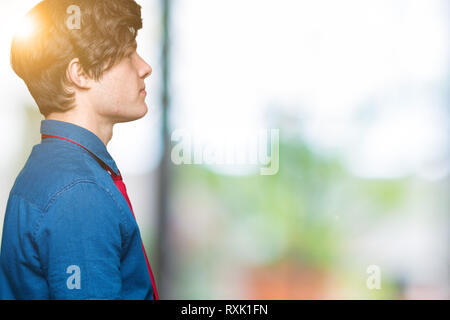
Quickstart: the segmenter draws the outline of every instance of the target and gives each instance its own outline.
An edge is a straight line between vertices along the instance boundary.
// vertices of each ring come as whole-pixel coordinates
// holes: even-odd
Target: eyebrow
[[[137,49],[137,43],[135,40],[133,43],[127,46],[124,52],[127,53],[130,51],[136,51]]]

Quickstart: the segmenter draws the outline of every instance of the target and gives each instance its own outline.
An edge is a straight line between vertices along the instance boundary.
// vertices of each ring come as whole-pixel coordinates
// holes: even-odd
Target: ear
[[[90,87],[90,80],[91,80],[88,75],[84,71],[78,58],[73,58],[70,62],[67,68],[67,76],[70,81],[71,82],[77,87],[83,89],[89,89]]]

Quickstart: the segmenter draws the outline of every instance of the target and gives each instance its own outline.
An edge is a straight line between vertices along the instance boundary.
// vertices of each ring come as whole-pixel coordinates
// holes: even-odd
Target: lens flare
[[[36,27],[36,24],[34,20],[31,16],[25,16],[22,20],[17,26],[15,34],[15,36],[21,39],[27,39],[31,37]]]

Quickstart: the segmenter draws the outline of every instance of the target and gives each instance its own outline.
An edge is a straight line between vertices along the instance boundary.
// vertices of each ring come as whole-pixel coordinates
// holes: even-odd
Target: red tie
[[[41,139],[50,138],[57,138],[65,140],[73,143],[83,148],[91,154],[99,163],[111,176],[115,184],[126,200],[133,215],[136,220],[132,207],[131,203],[127,194],[126,187],[122,179],[122,177],[119,170],[119,175],[115,174],[115,172],[110,169],[105,163],[96,156],[89,150],[83,146],[69,139],[57,136],[51,135],[47,135],[43,134]],[[151,279],[153,291],[153,296],[154,300],[159,300],[153,275],[147,256],[144,246],[141,239],[141,244],[142,248],[146,261],[148,271]]]
[[[131,203],[127,194],[126,187],[124,183],[121,175],[119,170],[119,175],[117,175],[113,172],[108,169],[110,168],[105,168],[111,175],[115,184],[118,188],[126,200],[129,206],[134,218],[135,218]],[[154,279],[150,265],[147,256],[147,255],[143,244],[141,240],[142,251],[143,250],[147,265],[148,270],[150,275],[154,294],[154,300],[159,300]]]

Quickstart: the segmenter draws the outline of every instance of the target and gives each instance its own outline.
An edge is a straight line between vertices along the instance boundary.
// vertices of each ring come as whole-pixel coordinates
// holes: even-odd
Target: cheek
[[[133,78],[130,73],[123,72],[121,73],[116,73],[113,78],[109,80],[108,87],[109,95],[112,100],[111,102],[116,103],[126,104],[128,102],[132,102],[136,97],[137,89],[138,87],[133,80]]]
[[[103,80],[101,94],[103,95],[102,99],[103,99],[110,102],[109,103],[115,104],[120,102],[124,88],[127,84],[127,82],[122,80],[121,77],[115,74],[114,76],[111,76]]]
[[[118,112],[118,108],[117,105],[120,104],[117,94],[118,87],[116,86],[115,82],[108,78],[104,77],[101,81],[96,87],[93,91],[91,97],[92,101],[95,106],[95,108],[99,114],[105,115],[113,113],[114,114]]]
[[[125,65],[120,65],[113,69],[109,72],[105,73],[100,83],[98,84],[95,96],[97,108],[102,114],[119,115],[129,108],[136,104],[140,98],[138,78],[133,76],[133,70]]]

